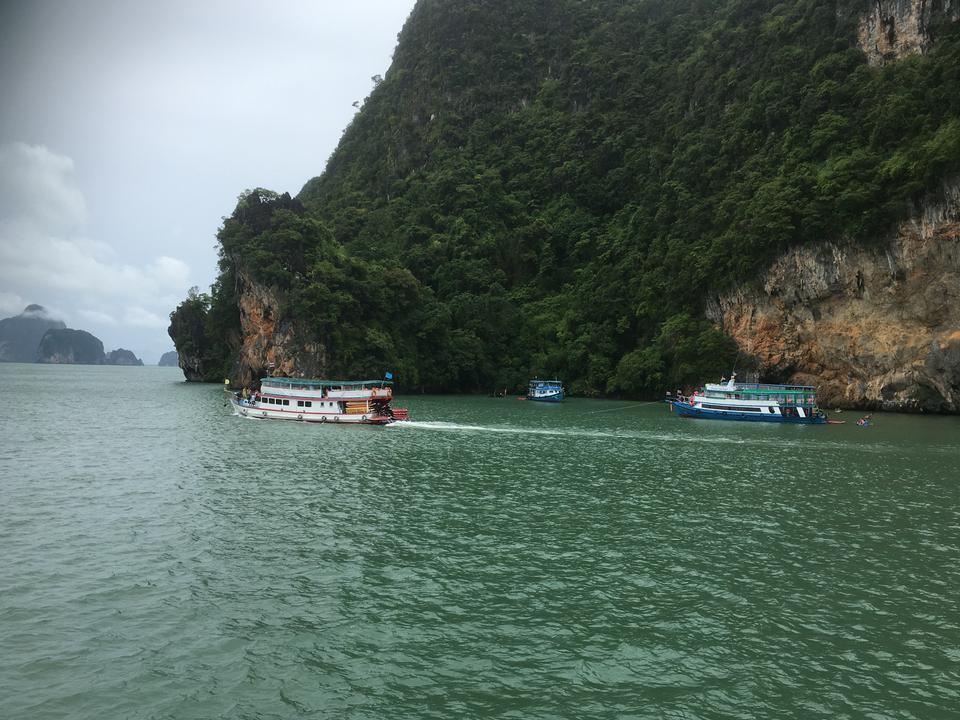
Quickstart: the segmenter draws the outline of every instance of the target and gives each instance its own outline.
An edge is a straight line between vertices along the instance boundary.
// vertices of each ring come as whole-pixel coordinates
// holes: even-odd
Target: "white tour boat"
[[[736,383],[734,374],[728,381],[717,384],[708,383],[700,390],[687,397],[682,395],[670,396],[666,400],[680,417],[802,424],[828,424],[827,416],[817,407],[816,388],[811,386],[747,383]]]
[[[325,423],[386,425],[395,421],[408,419],[407,409],[391,407],[392,383],[385,380],[359,380],[345,381],[274,377],[262,379],[260,390],[247,397],[237,392],[230,397],[234,412],[242,416],[260,419],[274,419]]]

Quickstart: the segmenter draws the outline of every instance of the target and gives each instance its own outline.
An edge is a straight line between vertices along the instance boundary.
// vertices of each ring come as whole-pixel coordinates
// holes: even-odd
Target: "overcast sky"
[[[215,0],[0,0],[0,318],[19,314],[28,303],[41,303],[70,327],[88,330],[102,339],[106,350],[127,347],[150,365],[173,346],[166,333],[169,313],[194,284],[206,291],[216,275],[215,232],[244,189],[260,186],[296,194],[308,179],[320,173],[356,108],[372,89],[371,76],[386,73],[400,31],[416,0],[282,0],[274,3]]]

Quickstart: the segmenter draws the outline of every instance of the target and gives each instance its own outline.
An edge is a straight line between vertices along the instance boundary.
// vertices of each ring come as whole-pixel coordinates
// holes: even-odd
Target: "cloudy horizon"
[[[291,0],[264,10],[262,4],[215,2],[196,4],[173,0],[150,6],[109,0],[72,4],[44,1],[0,6],[0,80],[4,101],[0,115],[0,318],[20,314],[28,304],[39,304],[70,327],[93,332],[109,350],[124,346],[150,365],[173,346],[166,332],[170,313],[194,285],[206,291],[216,276],[216,231],[245,189],[259,186],[296,194],[307,180],[321,172],[355,111],[373,87],[372,77],[386,73],[400,31],[416,0],[360,0],[347,6]]]

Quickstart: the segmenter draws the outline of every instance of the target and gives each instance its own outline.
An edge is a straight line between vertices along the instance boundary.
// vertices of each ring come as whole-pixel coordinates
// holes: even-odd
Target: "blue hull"
[[[529,400],[541,402],[561,402],[564,398],[564,394],[562,391],[553,395],[537,397],[531,396],[528,395],[527,399]]]
[[[747,413],[718,411],[692,407],[689,403],[673,401],[668,401],[672,408],[681,417],[758,422],[765,422],[787,424],[827,424],[827,419],[823,415],[809,418],[791,417],[786,417],[776,414]]]

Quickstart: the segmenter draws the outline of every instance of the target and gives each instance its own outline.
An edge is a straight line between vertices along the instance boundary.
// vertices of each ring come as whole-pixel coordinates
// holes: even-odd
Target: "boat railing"
[[[792,392],[813,392],[817,389],[813,386],[795,385],[768,384],[754,383],[735,383],[735,390],[754,390]],[[722,384],[717,384],[716,387],[726,387]]]

